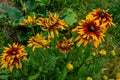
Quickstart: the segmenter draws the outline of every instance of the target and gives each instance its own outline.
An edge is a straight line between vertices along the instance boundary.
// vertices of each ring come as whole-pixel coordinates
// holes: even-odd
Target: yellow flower
[[[94,20],[100,23],[100,24],[104,24],[103,28],[105,32],[107,30],[109,26],[114,25],[115,25],[112,20],[112,14],[109,14],[108,12],[108,8],[107,10],[97,9],[95,10],[94,10],[87,15],[86,18],[87,19]]]
[[[50,37],[48,35],[48,40],[45,39],[45,37],[38,33],[39,34],[35,34],[37,35],[31,37],[28,42],[28,44],[29,42],[28,47],[32,47],[32,51],[34,51],[36,47],[37,48],[46,48],[48,45],[50,41]]]
[[[105,50],[103,49],[99,51],[99,53],[101,56],[105,56],[107,54]]]
[[[70,64],[66,64],[68,65],[66,66],[68,70],[72,71],[73,69],[73,65],[69,63]]]
[[[88,78],[85,80],[94,80],[90,77],[86,77]]]
[[[49,30],[51,37],[54,38],[54,32],[58,37],[59,35],[58,28],[59,30],[59,28],[63,30],[64,29],[66,29],[64,28],[68,26],[65,22],[64,20],[61,20],[57,17],[56,12],[53,16],[51,12],[50,11],[49,16],[49,18],[45,18],[39,17],[41,18],[37,19],[37,24],[41,26],[39,27],[43,28],[41,29],[45,31],[48,30]]]
[[[108,80],[108,77],[105,75],[103,75],[103,80]]]
[[[97,48],[102,41],[103,39],[104,34],[103,34],[101,26],[99,23],[95,22],[92,20],[85,20],[87,21],[81,20],[83,21],[79,22],[79,26],[78,26],[74,29],[73,30],[73,31],[78,33],[79,34],[76,38],[75,41],[78,41],[77,46],[80,46],[83,42],[85,47],[88,43],[88,42],[92,42],[93,41],[94,42],[94,46]]]
[[[33,16],[28,16],[28,18],[23,20],[24,21],[19,24],[22,25],[31,25],[36,23],[36,16],[31,17]]]
[[[111,53],[111,55],[115,56],[116,54],[114,50],[112,50]]]
[[[10,71],[12,72],[14,65],[15,64],[17,69],[20,68],[21,70],[22,66],[21,60],[22,58],[25,62],[27,60],[26,56],[27,54],[25,50],[25,47],[22,45],[20,45],[13,43],[13,45],[8,44],[9,47],[4,47],[5,49],[2,54],[1,57],[1,66],[2,64],[1,68],[8,68],[6,67],[10,66]]]
[[[64,39],[57,42],[57,46],[56,47],[62,51],[60,52],[69,52],[70,51],[72,46],[73,46],[72,39],[72,38],[68,40],[64,37]]]

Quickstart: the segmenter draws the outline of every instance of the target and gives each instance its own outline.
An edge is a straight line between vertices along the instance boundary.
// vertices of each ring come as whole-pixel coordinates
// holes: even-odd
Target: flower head
[[[87,21],[81,20],[83,21],[79,22],[79,26],[78,26],[74,29],[73,30],[73,31],[78,33],[79,34],[76,38],[75,41],[78,41],[77,46],[81,45],[83,42],[85,47],[88,43],[88,42],[92,42],[93,41],[94,42],[94,46],[97,47],[98,47],[98,45],[102,42],[103,38],[104,35],[101,27],[101,26],[103,26],[98,23],[92,20],[85,20]]]
[[[66,29],[64,28],[68,26],[65,22],[64,20],[61,20],[57,17],[56,12],[53,16],[51,12],[50,11],[49,16],[49,18],[42,18],[42,17],[37,20],[37,24],[41,26],[42,30],[45,30],[43,31],[48,30],[49,30],[51,37],[54,38],[54,33],[58,36],[59,36],[58,29],[58,28],[62,29]]]
[[[37,35],[31,37],[28,42],[28,44],[29,42],[28,47],[32,47],[32,51],[34,51],[35,48],[46,48],[48,45],[50,41],[50,39],[48,35],[48,40],[45,39],[45,37],[38,33],[39,34],[35,34]]]
[[[36,16],[31,17],[33,16],[28,16],[28,18],[23,20],[24,21],[19,24],[22,25],[29,25],[37,23],[36,22]]]
[[[2,54],[1,57],[1,66],[2,64],[1,68],[7,68],[9,64],[10,68],[11,73],[12,71],[15,63],[17,69],[20,68],[21,70],[22,66],[21,60],[22,58],[25,62],[27,60],[26,56],[27,54],[25,50],[25,47],[22,45],[20,45],[13,43],[13,45],[8,44],[9,47],[5,47],[5,49]]]
[[[72,39],[72,38],[68,40],[64,37],[64,39],[59,41],[58,40],[57,47],[57,48],[61,50],[61,52],[65,52],[63,53],[68,52],[70,51],[72,46],[73,46]]]
[[[108,12],[108,8],[107,10],[97,9],[95,10],[94,10],[87,15],[86,18],[87,19],[95,20],[96,21],[100,23],[100,24],[104,24],[106,26],[103,26],[104,30],[106,31],[107,30],[109,26],[114,25],[114,24],[112,20],[112,14],[109,14]]]
[[[66,66],[68,70],[72,71],[73,69],[73,65],[69,63],[70,64],[66,64],[68,65]]]

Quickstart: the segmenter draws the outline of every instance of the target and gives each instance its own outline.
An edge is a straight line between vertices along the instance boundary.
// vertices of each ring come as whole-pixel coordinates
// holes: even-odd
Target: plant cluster
[[[107,69],[105,65],[104,64],[110,59],[116,58],[118,54],[116,52],[114,48],[107,47],[108,42],[107,41],[107,32],[112,31],[109,29],[115,26],[115,25],[113,21],[114,17],[115,16],[109,13],[110,9],[105,9],[97,8],[90,11],[89,12],[84,18],[77,20],[78,16],[77,15],[72,8],[66,8],[62,9],[61,4],[64,6],[67,1],[66,0],[65,1],[64,3],[58,0],[30,0],[26,1],[19,0],[21,1],[16,1],[16,3],[21,3],[15,6],[22,6],[17,8],[16,8],[4,6],[0,6],[0,8],[7,14],[2,14],[5,15],[0,18],[7,23],[0,25],[5,25],[10,26],[11,32],[10,36],[14,37],[12,38],[14,39],[8,42],[8,46],[5,44],[6,47],[2,48],[3,51],[0,56],[1,71],[0,73],[3,74],[0,78],[3,79],[17,79],[24,80],[22,79],[35,80],[100,80],[105,79],[103,80],[108,80],[109,78],[106,73]],[[119,71],[115,76],[111,75],[110,78],[119,79],[120,79],[120,76]],[[71,1],[69,0],[68,0],[69,3]]]

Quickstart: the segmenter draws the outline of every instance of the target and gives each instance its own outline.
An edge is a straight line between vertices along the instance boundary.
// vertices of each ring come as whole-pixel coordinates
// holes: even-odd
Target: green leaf
[[[16,8],[4,6],[0,6],[1,9],[5,11],[12,20],[19,20],[22,16],[22,12]]]
[[[40,73],[37,73],[33,75],[28,77],[28,80],[35,80],[39,77]]]
[[[82,78],[84,78],[87,72],[87,70],[85,66],[86,65],[82,65],[78,71],[78,75],[79,79]]]
[[[45,67],[44,68],[44,72],[48,72],[50,70],[54,70],[56,62],[59,57],[53,57],[47,61]]]
[[[65,18],[64,18],[67,23],[71,26],[73,26],[73,24],[77,22],[77,14],[72,10],[74,9],[69,8],[64,10],[63,10],[62,14],[66,14]]]
[[[18,41],[23,41],[28,39],[28,36],[27,38],[25,33],[18,33],[17,38],[20,40]]]
[[[35,0],[29,0],[26,2],[26,6],[28,11],[33,11],[31,10],[35,9],[36,5]]]
[[[53,58],[48,61],[50,62],[47,62],[46,66],[52,66],[50,65],[56,62],[56,60],[60,57],[51,57]]]
[[[67,75],[67,71],[66,67],[65,67],[58,78],[58,80],[65,80],[65,78]]]
[[[6,18],[5,14],[0,14],[0,19],[5,18]]]
[[[35,0],[39,3],[40,3],[41,6],[44,6],[49,4],[50,2],[50,0]]]

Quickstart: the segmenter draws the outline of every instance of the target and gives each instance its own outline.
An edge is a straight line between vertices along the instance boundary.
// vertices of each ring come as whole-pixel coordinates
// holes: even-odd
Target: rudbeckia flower
[[[8,44],[9,47],[4,47],[5,49],[2,54],[1,57],[1,68],[8,68],[6,67],[10,66],[10,71],[12,72],[14,65],[15,64],[17,69],[20,68],[21,70],[22,66],[21,60],[22,58],[25,62],[27,60],[26,56],[27,54],[25,50],[25,47],[22,45],[20,45],[13,43],[13,45]]]
[[[23,20],[24,21],[19,24],[21,25],[31,25],[36,23],[36,16],[28,16],[28,18]]]
[[[103,26],[104,30],[106,31],[107,30],[109,26],[114,25],[115,25],[112,20],[112,14],[109,14],[108,12],[108,8],[107,10],[97,9],[95,10],[94,10],[87,15],[86,18],[87,19],[94,20],[100,23],[100,24],[104,24],[106,26]]]
[[[45,31],[45,30],[49,30],[50,34],[51,37],[54,38],[54,32],[58,37],[59,35],[58,28],[59,30],[59,28],[63,30],[64,29],[66,29],[64,28],[68,26],[65,22],[64,20],[60,20],[57,16],[55,12],[54,15],[50,12],[49,14],[49,18],[45,18],[39,17],[41,18],[37,19],[37,24],[41,26],[39,27],[43,28],[41,29]]]
[[[50,41],[50,36],[48,36],[48,40],[46,40],[44,36],[41,35],[43,34],[38,34],[40,33],[36,34],[36,35],[31,37],[28,42],[28,44],[29,42],[28,47],[32,47],[32,51],[36,50],[34,49],[37,48],[46,48],[48,45]]]
[[[104,34],[103,34],[101,26],[103,25],[98,24],[100,23],[95,22],[92,20],[87,20],[85,21],[83,20],[79,22],[79,26],[78,26],[74,29],[73,30],[73,31],[78,33],[78,35],[75,40],[76,41],[78,41],[77,46],[80,46],[83,42],[85,47],[88,43],[88,42],[92,42],[93,41],[94,42],[94,46],[97,48],[100,43],[102,42]]]
[[[68,41],[64,36],[64,39],[57,42],[57,46],[56,47],[61,50],[61,52],[65,53],[70,51],[72,46],[73,46],[72,39],[71,37]]]

